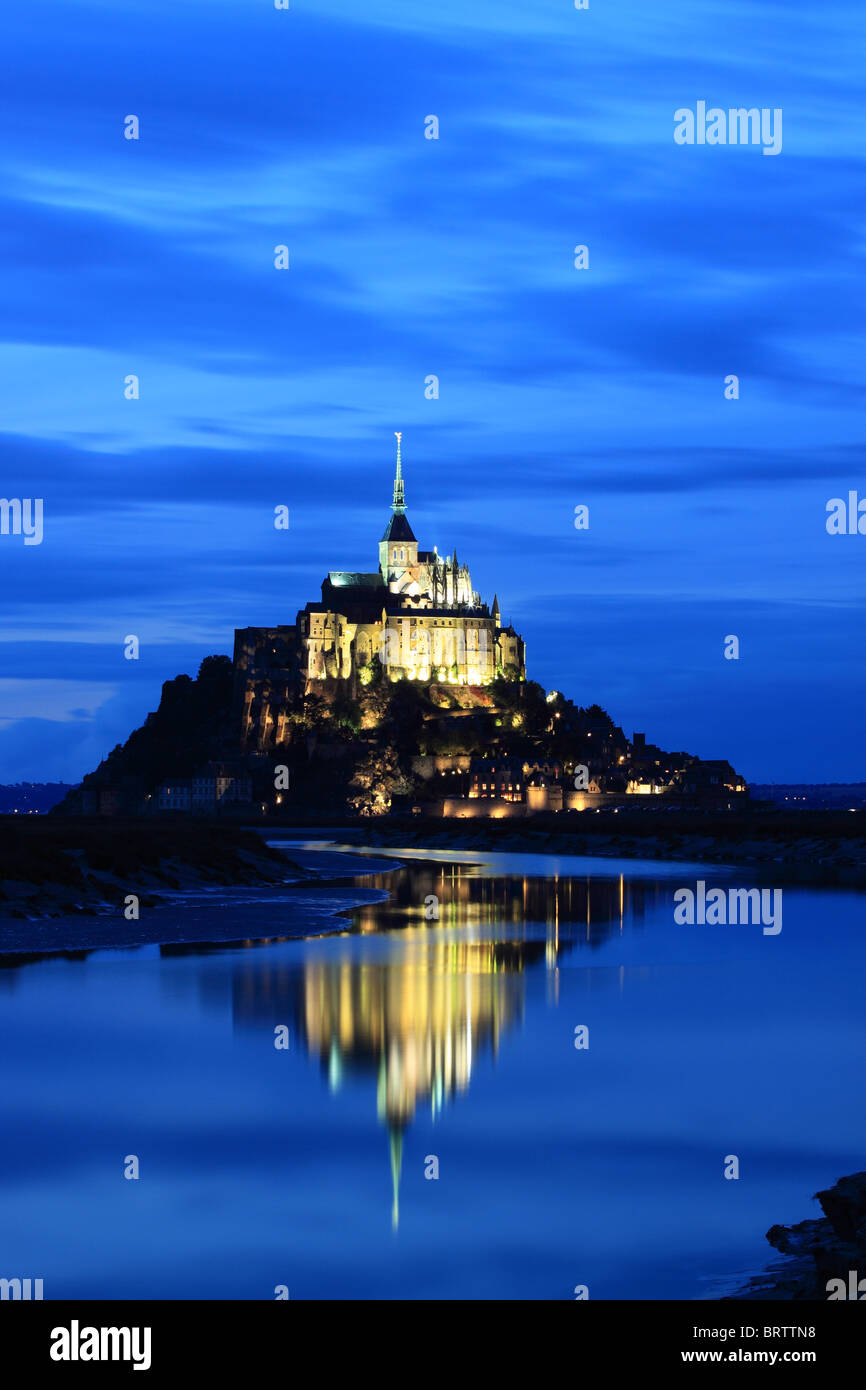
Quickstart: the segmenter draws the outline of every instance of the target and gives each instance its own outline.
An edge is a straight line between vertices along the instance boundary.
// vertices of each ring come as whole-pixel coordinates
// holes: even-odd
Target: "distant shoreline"
[[[536,853],[761,867],[762,875],[777,874],[787,881],[866,886],[866,813],[819,812],[756,812],[744,817],[636,811],[601,817],[587,812],[563,825],[563,816],[534,816],[531,821],[389,817],[359,821],[311,818],[302,824],[286,819],[249,827],[269,839],[283,834],[290,838],[302,832],[369,846]]]
[[[743,817],[626,811],[622,815],[534,816],[531,821],[431,819],[414,816],[361,819],[271,818],[254,825],[190,818],[133,820],[43,816],[0,818],[0,920],[28,920],[109,914],[123,923],[128,896],[137,896],[139,909],[157,905],[171,893],[249,886],[284,886],[319,877],[264,842],[268,839],[306,835],[370,847],[490,852],[511,852],[714,864],[747,867],[780,881],[866,886],[866,814],[827,812],[755,812]],[[346,877],[358,871],[347,866]]]

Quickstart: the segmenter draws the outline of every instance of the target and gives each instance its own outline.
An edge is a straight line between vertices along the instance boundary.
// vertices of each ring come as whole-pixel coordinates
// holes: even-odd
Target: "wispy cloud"
[[[30,737],[0,739],[0,778],[28,752],[31,776],[85,771],[96,749],[157,702],[160,680],[195,666],[206,648],[229,650],[234,624],[292,620],[331,565],[372,564],[390,489],[392,429],[403,427],[411,514],[420,538],[459,549],[485,593],[494,590],[528,635],[531,671],[589,701],[607,689],[628,708],[671,709],[669,667],[646,656],[647,603],[665,604],[690,696],[676,706],[685,746],[724,743],[733,760],[783,774],[814,706],[829,621],[840,635],[864,588],[857,552],[823,532],[824,501],[862,480],[864,139],[854,0],[817,8],[775,0],[574,8],[557,0],[527,4],[321,0],[283,12],[243,2],[82,0],[75,11],[18,8],[7,23],[1,216],[0,494],[45,498],[45,542],[35,548],[0,539],[3,671],[17,681],[23,652],[45,650],[72,683],[97,680],[71,720],[48,661],[35,675]],[[674,109],[697,101],[784,108],[784,154],[770,161],[751,149],[678,148],[672,138]],[[798,659],[787,664],[781,717],[734,720],[723,669],[699,661],[742,608],[765,600],[769,617],[739,670],[756,688],[771,690],[785,652],[769,635],[777,618]],[[848,775],[857,732],[843,709],[826,775]],[[112,681],[124,632],[143,634],[148,661]],[[591,504],[592,529],[579,538],[570,523],[575,502]],[[292,530],[276,535],[268,520],[277,502],[291,506]],[[76,730],[76,746],[45,735],[51,721]],[[125,114],[141,116],[141,141],[121,138]],[[274,246],[290,246],[291,270],[273,269]],[[723,400],[727,374],[741,377],[740,401]],[[574,245],[590,246],[590,270],[574,270]],[[427,114],[440,116],[440,140],[422,138]],[[140,400],[123,398],[128,374],[140,377]],[[424,398],[428,375],[440,377],[439,400]]]

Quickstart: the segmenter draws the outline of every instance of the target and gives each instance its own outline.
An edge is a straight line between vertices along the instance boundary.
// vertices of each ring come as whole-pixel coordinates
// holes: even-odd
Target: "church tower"
[[[405,514],[405,499],[401,457],[401,432],[395,432],[397,440],[397,461],[393,492],[392,513],[379,544],[379,567],[385,582],[397,592],[404,588],[407,570],[418,565],[418,543]]]

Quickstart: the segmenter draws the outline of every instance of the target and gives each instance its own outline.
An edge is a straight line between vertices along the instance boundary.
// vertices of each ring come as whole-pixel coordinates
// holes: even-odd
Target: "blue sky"
[[[78,778],[157,706],[162,681],[231,646],[234,626],[291,622],[330,568],[374,568],[393,478],[393,430],[402,429],[409,515],[422,546],[459,551],[479,589],[526,635],[530,675],[672,748],[728,758],[753,781],[866,779],[862,732],[864,536],[827,536],[826,501],[866,485],[863,466],[863,20],[857,4],[762,0],[571,5],[564,0],[366,0],[293,0],[287,13],[266,0],[52,0],[6,17],[7,77],[0,92],[2,496],[44,498],[43,544],[0,535],[0,780]],[[783,152],[768,159],[758,147],[675,145],[674,111],[697,104],[783,109]],[[123,660],[126,634],[141,637],[141,660]],[[291,530],[274,531],[273,508],[289,505]],[[740,636],[740,661],[723,660],[724,637]],[[573,268],[574,245],[590,246],[590,270]],[[122,138],[128,113],[141,118],[141,140]],[[274,270],[275,245],[290,246],[290,270]],[[589,531],[573,529],[577,503],[590,506]],[[740,400],[724,400],[727,374],[740,376]],[[140,376],[140,400],[123,399],[128,374]],[[439,116],[440,139],[423,138],[427,115]],[[439,400],[424,399],[427,375],[440,377]]]

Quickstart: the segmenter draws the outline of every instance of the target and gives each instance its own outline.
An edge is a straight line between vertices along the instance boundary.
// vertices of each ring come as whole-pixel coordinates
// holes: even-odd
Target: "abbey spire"
[[[404,485],[402,474],[401,446],[402,432],[395,432],[397,443],[397,460],[393,491],[392,512],[379,545],[380,572],[385,583],[393,589],[401,590],[415,583],[415,576],[408,573],[418,562],[418,543],[406,516]]]
[[[472,587],[469,566],[460,562],[456,551],[421,550],[407,515],[402,462],[402,431],[394,431],[397,446],[392,498],[384,531],[378,543],[378,568],[373,572],[331,570],[323,582],[321,604],[310,604],[297,619],[306,650],[305,670],[308,682],[349,679],[367,684],[387,668],[388,679],[473,685],[488,684],[504,671],[516,680],[525,680],[525,646],[518,632],[502,625],[498,599],[491,610]]]
[[[397,451],[396,474],[394,482],[392,509],[395,514],[405,514],[405,507],[404,484],[402,476],[401,449],[402,432],[394,432],[397,440]]]

